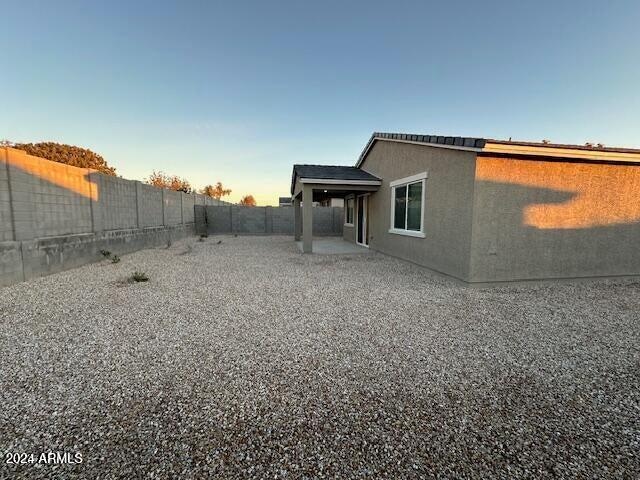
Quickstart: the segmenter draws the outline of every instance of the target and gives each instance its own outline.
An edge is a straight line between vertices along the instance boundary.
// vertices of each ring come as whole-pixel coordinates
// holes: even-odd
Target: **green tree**
[[[115,168],[109,166],[102,156],[88,149],[70,145],[51,142],[42,142],[38,143],[32,143],[14,144],[13,148],[24,150],[27,154],[47,159],[51,161],[57,162],[81,168],[87,168],[94,169],[108,175],[116,176],[116,172]]]

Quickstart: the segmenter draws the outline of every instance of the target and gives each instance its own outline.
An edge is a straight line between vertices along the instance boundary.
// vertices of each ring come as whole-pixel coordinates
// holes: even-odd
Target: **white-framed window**
[[[345,199],[345,225],[349,226],[353,226],[354,224],[354,205],[355,201],[354,197],[350,197]]]
[[[391,192],[391,220],[389,232],[391,233],[424,238],[424,213],[425,191],[427,171],[419,174],[390,182]]]

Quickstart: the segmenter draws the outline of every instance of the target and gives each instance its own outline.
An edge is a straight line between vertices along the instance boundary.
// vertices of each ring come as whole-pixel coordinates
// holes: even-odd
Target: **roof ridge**
[[[553,142],[545,140],[541,141],[523,140],[509,140],[484,137],[451,136],[402,133],[374,132],[370,141],[376,138],[380,138],[393,140],[414,141],[422,143],[434,143],[454,146],[467,147],[483,148],[485,143],[497,143],[511,145],[524,145],[545,147],[552,148],[562,148],[593,151],[604,151],[619,152],[640,153],[640,148],[607,146],[603,144],[580,144]]]

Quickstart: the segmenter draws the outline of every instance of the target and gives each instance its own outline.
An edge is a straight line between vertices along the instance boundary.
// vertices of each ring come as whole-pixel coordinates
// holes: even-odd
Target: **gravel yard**
[[[203,242],[191,238],[160,249],[151,249],[124,256],[117,265],[107,261],[0,289],[0,451],[18,453],[65,452],[82,454],[82,464],[8,466],[3,454],[0,478],[249,478],[639,478],[640,469],[640,283],[636,280],[469,289],[404,262],[383,255],[303,256],[289,237],[210,237]],[[125,280],[135,270],[143,270],[151,277],[148,283],[129,283]]]

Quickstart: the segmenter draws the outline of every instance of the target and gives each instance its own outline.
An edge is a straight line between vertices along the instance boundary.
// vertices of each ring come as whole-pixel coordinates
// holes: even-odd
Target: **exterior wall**
[[[383,141],[377,141],[369,153],[360,168],[384,180],[380,189],[369,196],[369,245],[372,249],[419,264],[443,273],[465,280],[469,278],[469,270],[475,165],[475,153],[427,146]],[[428,176],[425,186],[425,203],[424,207],[425,238],[412,237],[389,233],[391,217],[391,195],[390,182],[427,171]],[[354,228],[344,227],[344,238],[355,242]]]
[[[350,242],[355,243],[356,239],[355,232],[355,228],[354,226],[344,225],[343,223],[343,239]]]
[[[470,280],[474,282],[489,282],[540,279],[630,275],[640,275],[640,165],[630,165],[488,157],[477,157],[474,197],[473,235]]]
[[[231,206],[195,206],[195,214],[198,221],[207,221],[206,231],[210,234],[227,234],[268,235],[273,234],[294,235],[294,207],[250,207],[235,205]],[[319,236],[342,235],[342,227],[343,209],[339,207],[313,207],[313,234]],[[203,231],[204,227],[199,222],[196,226],[198,231]]]

